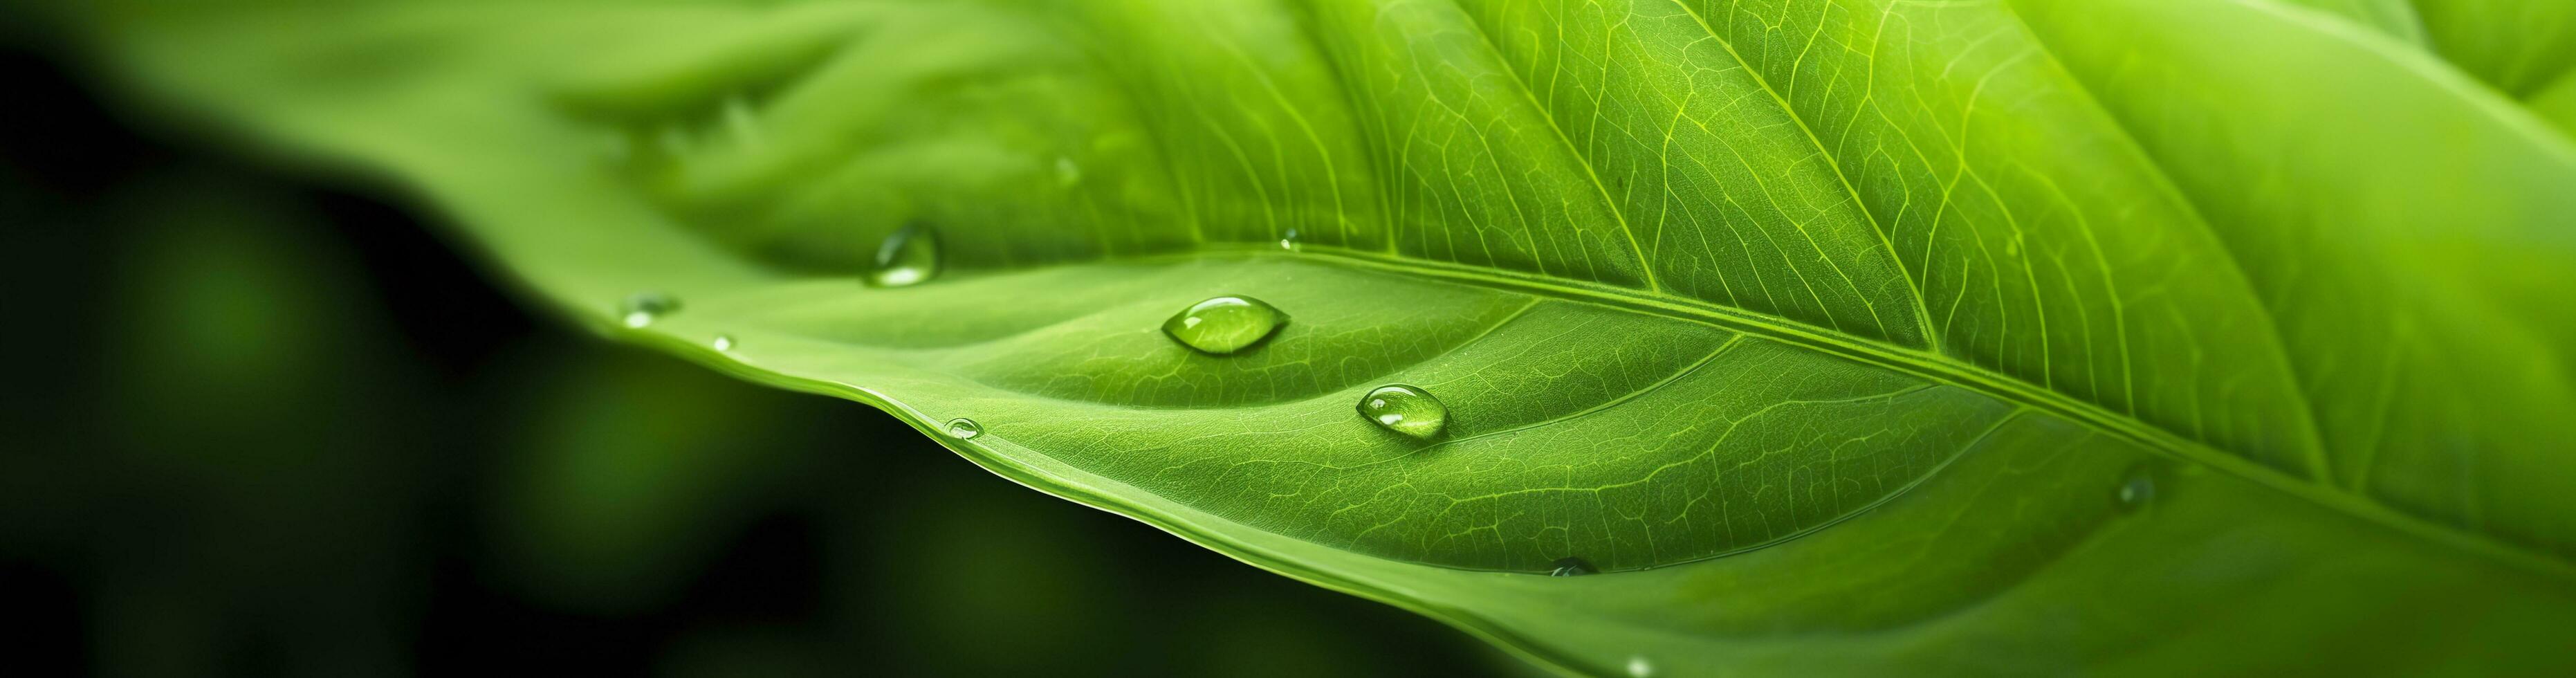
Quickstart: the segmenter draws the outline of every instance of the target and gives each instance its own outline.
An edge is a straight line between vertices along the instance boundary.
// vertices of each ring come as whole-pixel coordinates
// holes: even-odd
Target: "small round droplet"
[[[2125,476],[2113,495],[2118,506],[2124,510],[2134,511],[2144,507],[2154,500],[2158,490],[2153,467],[2147,464],[2142,464],[2131,469]]]
[[[1289,318],[1284,312],[1260,300],[1245,296],[1227,295],[1209,298],[1189,306],[1167,320],[1162,327],[1165,333],[1180,343],[1202,352],[1220,355],[1237,352],[1260,342],[1275,333]]]
[[[941,268],[941,247],[936,233],[927,226],[912,222],[896,230],[881,242],[865,279],[871,287],[903,287],[925,282],[937,275]]]
[[[944,430],[951,437],[962,440],[975,438],[982,433],[982,426],[969,418],[956,418],[947,422]]]
[[[1300,242],[1300,234],[1297,229],[1291,228],[1285,231],[1282,238],[1278,241],[1280,246],[1284,250],[1296,250]]]
[[[735,347],[736,343],[735,339],[729,335],[723,334],[719,334],[714,337],[711,344],[714,350],[721,352],[729,352]]]
[[[1438,436],[1445,427],[1447,416],[1446,406],[1424,390],[1408,385],[1392,384],[1373,389],[1359,401],[1358,410],[1363,417],[1383,428],[1412,437],[1426,439]]]
[[[681,307],[677,299],[659,291],[644,291],[630,295],[621,302],[618,311],[621,324],[632,329],[639,329],[650,325],[662,316],[676,311]]]
[[[1554,569],[1550,572],[1550,576],[1563,577],[1597,574],[1598,570],[1586,560],[1579,557],[1567,557],[1553,561]]]
[[[1625,667],[1628,675],[1634,678],[1648,678],[1654,674],[1654,667],[1644,656],[1631,656]]]

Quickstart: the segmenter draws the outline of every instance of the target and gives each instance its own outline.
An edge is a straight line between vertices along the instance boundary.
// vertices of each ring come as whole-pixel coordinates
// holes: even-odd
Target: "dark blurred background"
[[[128,119],[63,47],[30,23],[0,28],[0,87],[9,102],[0,133],[0,283],[12,319],[0,336],[10,368],[0,469],[0,604],[17,630],[0,635],[0,674],[113,676],[502,674],[735,675],[1453,675],[1529,671],[1457,632],[1420,617],[1262,572],[1125,519],[1044,496],[983,472],[879,412],[854,403],[759,388],[529,315],[383,188],[329,183],[197,146]]]

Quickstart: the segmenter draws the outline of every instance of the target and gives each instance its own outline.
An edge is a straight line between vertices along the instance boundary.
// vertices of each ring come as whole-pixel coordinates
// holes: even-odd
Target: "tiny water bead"
[[[2144,507],[2155,499],[2158,489],[2153,467],[2148,464],[2140,464],[2127,472],[2114,494],[2115,501],[2121,509],[2134,511]]]
[[[1295,250],[1299,244],[1300,234],[1297,229],[1291,228],[1286,230],[1282,237],[1278,242],[1280,246],[1283,250]]]
[[[1363,417],[1383,428],[1412,437],[1426,439],[1438,436],[1445,427],[1447,416],[1446,406],[1427,392],[1417,387],[1399,384],[1391,384],[1373,389],[1359,401],[1358,410]]]
[[[648,326],[662,316],[677,311],[680,305],[677,299],[659,291],[647,291],[631,294],[621,302],[618,311],[621,324],[628,328],[639,329]]]
[[[1654,667],[1644,656],[1630,656],[1625,668],[1629,676],[1633,678],[1648,678],[1654,674]]]
[[[951,437],[962,440],[975,438],[982,433],[982,426],[973,420],[966,418],[956,418],[947,422],[944,431]]]
[[[1243,296],[1227,295],[1209,298],[1189,306],[1167,320],[1163,325],[1164,332],[1175,340],[1198,351],[1219,355],[1234,353],[1258,343],[1275,333],[1289,318],[1284,312],[1260,300]]]
[[[1563,577],[1597,574],[1598,570],[1589,562],[1579,557],[1565,557],[1553,562],[1554,569],[1550,572],[1550,576]]]
[[[714,350],[721,352],[729,352],[735,347],[736,341],[731,335],[719,334],[714,337],[711,344]]]
[[[924,224],[912,223],[902,227],[887,236],[880,244],[865,279],[871,287],[902,287],[922,283],[936,276],[941,268],[941,247],[936,233]]]

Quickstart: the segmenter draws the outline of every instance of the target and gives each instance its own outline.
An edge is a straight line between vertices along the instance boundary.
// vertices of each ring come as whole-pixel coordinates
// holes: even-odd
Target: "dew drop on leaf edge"
[[[1654,666],[1644,656],[1631,656],[1625,667],[1627,674],[1633,678],[1648,678],[1654,674]]]
[[[1550,572],[1550,576],[1563,577],[1597,574],[1598,570],[1585,559],[1578,557],[1565,557],[1552,562],[1554,569]]]
[[[1416,438],[1427,439],[1438,436],[1445,427],[1448,413],[1445,405],[1423,389],[1403,384],[1390,384],[1371,390],[1358,403],[1357,409],[1364,418],[1382,428]]]
[[[975,438],[982,433],[982,426],[973,420],[966,418],[958,418],[948,421],[944,428],[945,433],[951,437],[962,440]]]
[[[873,287],[903,287],[923,283],[938,275],[942,266],[941,244],[935,231],[921,223],[910,223],[895,230],[880,243],[865,277],[866,284]]]
[[[711,345],[714,350],[721,352],[729,352],[735,347],[736,343],[735,339],[731,335],[723,334],[718,334],[711,340]]]
[[[681,307],[676,298],[658,291],[645,291],[631,294],[619,303],[618,314],[620,323],[627,328],[638,329],[648,326],[663,316],[676,311]]]
[[[1273,335],[1289,319],[1286,313],[1258,299],[1236,295],[1224,295],[1209,298],[1191,305],[1168,319],[1162,326],[1164,333],[1179,343],[1201,352],[1217,355],[1231,354],[1253,346]]]

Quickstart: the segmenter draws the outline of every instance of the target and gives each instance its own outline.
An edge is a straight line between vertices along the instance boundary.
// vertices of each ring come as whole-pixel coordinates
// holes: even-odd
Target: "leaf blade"
[[[1807,670],[2040,671],[2092,663],[2137,672],[2187,657],[2246,670],[2278,668],[2301,649],[2370,637],[2374,650],[2344,655],[2357,668],[2395,666],[2422,652],[2451,652],[2501,666],[2547,666],[2550,660],[2479,641],[2506,636],[2544,642],[2551,620],[2564,620],[2565,564],[2549,551],[2549,531],[2498,549],[2498,527],[2443,519],[2442,507],[2404,507],[2413,514],[2327,483],[2338,478],[2314,460],[2322,442],[2297,431],[2306,392],[2291,373],[2292,350],[2236,350],[2217,368],[2179,357],[2281,334],[2248,273],[2201,273],[2188,297],[2090,314],[2096,296],[2120,297],[2122,270],[2229,256],[2224,228],[2253,221],[2193,214],[2204,194],[2228,194],[2227,182],[2183,177],[2161,185],[2167,142],[2147,133],[2130,101],[2064,89],[2089,75],[2079,57],[2066,75],[2012,38],[2018,20],[1990,5],[1935,6],[1906,17],[2005,32],[1948,35],[1902,63],[1906,83],[1953,102],[1997,104],[1986,97],[1994,80],[2019,83],[2051,116],[1949,117],[1946,107],[1864,105],[1783,87],[1776,112],[1747,118],[1807,127],[1805,144],[1833,160],[1832,151],[1870,138],[1921,137],[1961,144],[1950,175],[1928,154],[1847,175],[1760,125],[1740,138],[1711,135],[1699,147],[1713,156],[1731,143],[1761,145],[1806,187],[1775,194],[1751,179],[1709,180],[1703,186],[1758,185],[1751,194],[1892,204],[1892,237],[1849,213],[1832,223],[1853,251],[1955,266],[1886,266],[1882,295],[1918,285],[1980,296],[1960,334],[1923,343],[1852,330],[1871,307],[1828,300],[1715,301],[1738,270],[1711,270],[1716,290],[1664,293],[1614,268],[1556,268],[1539,237],[1465,254],[1476,219],[1530,223],[1523,195],[1614,198],[1601,180],[1604,148],[1552,111],[1573,110],[1542,90],[1531,66],[1554,58],[1508,39],[1454,40],[1439,62],[1473,74],[1446,87],[1524,130],[1436,129],[1527,154],[1509,166],[1491,151],[1434,152],[1405,143],[1426,123],[1385,100],[1413,85],[1325,86],[1371,64],[1415,62],[1396,47],[1465,28],[1460,22],[1529,23],[1431,7],[1408,19],[1447,30],[1366,33],[1319,26],[1371,16],[1356,5],[1234,15],[1229,38],[1292,65],[1275,69],[1223,45],[1200,44],[1208,63],[1259,78],[1184,78],[1172,91],[1245,84],[1258,97],[1171,94],[1157,114],[1118,108],[1126,79],[1199,65],[1104,66],[1105,75],[1057,63],[1024,78],[1015,63],[1082,53],[1062,45],[996,47],[991,36],[1106,35],[1191,54],[1153,27],[1168,17],[1028,17],[1000,10],[847,9],[853,26],[917,26],[989,18],[991,35],[953,29],[894,44],[959,47],[862,89],[873,96],[912,92],[920,83],[1001,73],[993,88],[1017,96],[1062,95],[1101,130],[930,89],[931,115],[884,110],[794,122],[787,110],[829,111],[870,74],[830,59],[774,102],[772,134],[845,134],[879,128],[935,133],[815,147],[862,149],[857,168],[774,194],[763,187],[780,176],[810,176],[829,153],[764,156],[750,144],[695,139],[642,173],[593,159],[598,122],[491,94],[555,91],[561,74],[512,65],[548,49],[482,26],[487,55],[449,66],[481,74],[481,83],[297,83],[253,59],[162,66],[176,91],[229,79],[273,89],[196,94],[305,144],[365,159],[406,175],[457,213],[462,225],[540,293],[596,327],[608,325],[612,301],[643,287],[680,291],[688,308],[642,332],[620,332],[771,383],[842,395],[890,409],[936,434],[933,423],[968,415],[986,424],[986,435],[948,445],[1025,484],[1142,518],[1260,565],[1431,612],[1553,663],[1611,674],[1635,655],[1674,672],[1725,667]],[[1699,380],[1750,355],[1794,366],[1828,396],[1948,400],[1949,411],[1913,402],[1879,412],[1816,414],[1808,422],[1906,421],[1939,435],[1886,443],[1880,456],[1904,460],[1849,500],[1838,496],[1789,503],[1792,516],[1751,524],[1750,536],[1697,536],[1670,550],[1653,537],[1604,528],[1583,544],[1488,548],[1452,534],[1478,535],[1476,521],[1442,523],[1438,511],[1383,509],[1376,516],[1419,522],[1402,530],[1413,538],[1366,544],[1378,521],[1338,525],[1306,506],[1264,504],[1270,496],[1333,484],[1277,473],[1234,478],[1192,471],[1190,481],[1155,486],[1172,461],[1231,464],[1229,443],[1160,434],[1230,425],[1228,420],[1340,427],[1292,456],[1349,455],[1367,429],[1346,411],[1357,390],[1407,372],[1485,366],[1504,377],[1458,383],[1462,422],[1507,412],[1526,419],[1464,428],[1458,448],[1587,422],[1586,412],[1616,412],[1628,428],[1667,431],[1743,416],[1725,403],[1670,407],[1653,398],[1735,393],[1757,408],[1817,399],[1766,387],[1757,377]],[[836,261],[781,262],[763,257],[891,229],[899,216],[941,216],[940,223],[972,227],[956,278],[932,286],[865,296],[847,279],[811,275]],[[1253,292],[1286,308],[1293,334],[1246,357],[1268,361],[1194,364],[1178,352],[1172,361],[1118,363],[1152,351],[1160,317],[1204,292]],[[1746,25],[1657,12],[1642,18],[1664,23],[1625,39],[1688,36],[1685,27],[1727,46],[1747,97],[1813,73],[1791,40],[1827,36],[1878,45],[1891,37],[1857,23],[1774,31],[1789,19],[1745,11]],[[2285,611],[2296,602],[2378,613],[2429,609],[2441,597],[2488,614],[2456,627],[2379,627]],[[2234,564],[2222,584],[2111,587],[2140,559],[2186,555]],[[2059,638],[2041,630],[2072,591],[2144,610],[2135,625],[2096,621]],[[1532,571],[1550,555],[1608,549],[1611,569],[1670,567],[1563,581],[1442,566]],[[2187,462],[2161,482],[2160,509],[2122,515],[2111,505],[2133,467]],[[1099,134],[1080,163],[1077,191],[1048,171],[1053,136],[1068,129]],[[1462,174],[1396,176],[1416,162],[1499,167],[1542,164],[1547,180]],[[1717,441],[1626,446],[1647,460],[1605,465],[1633,475],[1704,448],[1727,451]],[[1741,218],[1750,227],[1798,230],[1777,200],[1768,211],[1690,220],[1701,241]],[[1352,299],[1430,300],[1412,318],[1434,320],[1421,337],[1388,335],[1406,309],[1356,307]],[[1688,484],[1664,483],[1661,512],[1602,511],[1686,523],[1693,507]],[[1609,230],[1548,242],[1605,260],[1624,245]],[[2242,619],[2208,620],[2233,595],[2280,601]],[[1780,482],[1705,492],[1706,497],[1758,499],[1773,484],[1799,485],[1791,463]],[[2118,178],[2114,188],[2069,186],[2060,168],[2087,168]],[[1929,57],[1966,57],[1978,78],[1947,80]],[[1319,368],[1333,350],[1366,347],[1378,362]],[[2040,266],[2041,254],[2095,260],[2100,274]],[[925,198],[895,198],[867,184],[899,170],[923,176],[888,181]],[[1564,351],[1561,335],[1587,337],[1576,348],[1664,345],[1677,351]],[[1344,120],[1366,142],[1326,141],[1317,121]],[[1288,228],[1312,229],[1295,253],[1267,249]],[[1324,87],[1351,111],[1280,93]],[[2138,391],[2140,368],[2193,367]],[[2514,295],[2562,289],[2552,277],[2529,289],[2489,286],[2472,292]],[[2293,22],[2236,34],[2271,40],[2306,29]],[[1955,196],[1907,222],[1914,195]],[[2024,648],[2023,664],[1979,656],[1975,648]],[[1523,530],[1521,543],[1579,521],[1561,517]],[[2281,641],[2259,652],[2224,643],[2229,634]],[[1563,497],[1512,505],[1530,512],[1571,511]],[[1880,119],[1839,133],[1803,121]],[[741,342],[730,354],[701,347],[724,331]],[[1643,413],[1687,412],[1693,420],[1659,427]],[[1180,259],[1184,274],[1156,274],[1147,258]],[[2123,654],[2123,644],[2156,639],[2147,660]],[[1565,442],[1528,443],[1522,458],[1572,447]],[[2096,239],[2125,233],[2143,247],[2099,247]],[[2243,555],[2249,533],[2285,545]],[[1374,35],[1377,51],[1366,45],[1295,46]],[[1531,374],[1617,374],[1593,380],[1527,379]],[[947,116],[972,120],[966,131],[925,126]],[[2258,374],[2253,395],[2219,377]],[[2363,602],[2339,595],[2363,587],[2392,594]],[[1998,330],[2059,320],[2058,333]],[[1198,7],[1156,8],[1191,18],[1223,13]],[[1176,132],[1172,110],[1208,115]],[[1935,270],[1960,270],[1950,288],[1930,283]],[[1238,407],[1202,412],[1179,406],[1210,401]],[[1489,510],[1498,535],[1506,521],[1502,501]],[[2070,334],[2136,341],[2050,341]],[[2147,323],[2165,313],[2206,323]],[[1948,556],[1951,567],[1928,567],[1925,552]],[[1799,440],[1782,449],[1813,452],[1826,446]],[[1547,388],[1580,391],[1545,405]],[[249,66],[227,77],[197,70]],[[2351,40],[2330,31],[2320,49]]]

